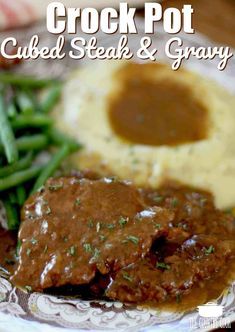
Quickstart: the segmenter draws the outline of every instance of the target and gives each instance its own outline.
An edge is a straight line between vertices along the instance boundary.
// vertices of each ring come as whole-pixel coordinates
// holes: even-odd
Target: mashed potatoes
[[[85,146],[83,150],[73,157],[73,162],[81,169],[88,168],[99,172],[105,175],[116,175],[122,179],[130,179],[138,185],[156,187],[166,180],[170,179],[211,191],[215,197],[217,206],[221,208],[227,208],[235,206],[235,98],[214,83],[186,70],[173,71],[167,65],[157,64],[136,65],[121,61],[100,61],[83,68],[74,73],[66,83],[64,87],[62,103],[57,109],[55,114],[59,128],[72,135]]]

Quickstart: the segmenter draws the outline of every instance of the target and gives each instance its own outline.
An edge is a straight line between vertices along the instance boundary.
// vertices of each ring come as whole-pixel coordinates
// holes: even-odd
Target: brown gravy
[[[15,285],[28,290],[52,292],[53,287],[59,294],[64,294],[70,289],[69,295],[84,295],[90,298],[106,298],[123,302],[173,310],[187,310],[218,297],[234,278],[235,266],[235,232],[234,217],[215,209],[212,196],[206,192],[176,185],[166,186],[156,190],[139,189],[127,183],[111,179],[93,179],[70,177],[49,180],[44,189],[30,198],[25,205],[22,216],[22,223],[19,237],[22,242],[18,269],[13,276],[12,280]]]
[[[0,227],[0,266],[5,270],[11,272],[13,272],[15,263],[15,252],[17,240],[17,234],[14,232],[7,231]]]
[[[109,105],[109,120],[112,128],[117,135],[131,143],[156,146],[167,145],[171,146],[203,140],[207,137],[208,113],[205,105],[194,96],[192,90],[186,85],[182,83],[164,78],[158,80],[151,78],[151,74],[156,70],[156,66],[162,66],[158,64],[146,64],[142,65],[133,63],[127,65],[119,71],[116,77],[120,86],[117,92],[110,96]]]

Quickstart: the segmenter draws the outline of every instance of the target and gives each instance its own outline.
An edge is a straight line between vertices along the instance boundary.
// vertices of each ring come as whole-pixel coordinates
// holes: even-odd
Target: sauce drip
[[[141,144],[155,146],[167,145],[171,146],[203,140],[207,137],[207,121],[208,114],[207,109],[203,103],[194,96],[192,90],[189,86],[167,78],[157,78],[152,76],[159,64],[147,64],[141,65],[132,63],[128,64],[117,73],[117,79],[120,86],[119,90],[110,96],[108,114],[110,123],[114,132],[123,139],[135,144]]]
[[[13,272],[15,264],[15,252],[17,240],[17,234],[14,232],[7,231],[0,227],[0,271]]]

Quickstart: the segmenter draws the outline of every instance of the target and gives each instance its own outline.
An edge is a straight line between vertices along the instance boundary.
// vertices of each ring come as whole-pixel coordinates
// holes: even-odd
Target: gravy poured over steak
[[[22,243],[19,266],[13,278],[14,283],[23,287],[29,285],[34,290],[40,291],[53,286],[62,286],[68,284],[74,285],[87,284],[94,278],[97,271],[103,274],[114,272],[144,257],[149,252],[154,239],[167,234],[168,224],[174,217],[174,213],[164,208],[158,207],[151,208],[146,205],[143,198],[138,190],[129,183],[114,181],[110,179],[95,180],[71,178],[50,179],[43,190],[32,197],[26,202],[22,216],[22,224],[19,236]]]
[[[234,270],[235,238],[234,217],[217,210],[214,206],[212,196],[205,192],[177,185],[165,186],[157,191],[142,189],[138,189],[128,182],[123,182],[110,178],[102,178],[64,177],[49,180],[43,189],[27,200],[22,213],[22,221],[19,237],[22,243],[18,267],[11,280],[18,286],[38,291],[42,291],[51,287],[72,286],[82,287],[92,296],[105,296],[111,299],[134,303],[161,303],[193,293],[198,287],[205,288],[208,282],[228,273],[230,267]]]

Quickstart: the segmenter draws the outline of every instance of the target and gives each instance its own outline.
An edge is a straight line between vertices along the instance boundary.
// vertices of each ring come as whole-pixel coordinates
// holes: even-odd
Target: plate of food
[[[1,71],[0,112],[0,193],[1,197],[0,264],[0,327],[5,331],[67,331],[73,329],[80,331],[200,331],[220,327],[228,327],[235,318],[235,224],[234,219],[235,193],[234,104],[234,61],[228,71],[218,72],[213,61],[209,65],[203,61],[193,62],[175,72],[163,56],[157,63],[142,63],[135,61],[82,61],[78,63],[66,60],[54,64],[39,60],[22,63],[16,69]],[[109,41],[100,34],[99,42],[107,47],[116,43],[114,35]],[[37,25],[36,30],[47,43],[49,38]],[[155,43],[162,43],[166,35],[158,33]],[[207,40],[199,36],[193,43],[208,44]],[[131,36],[130,45],[136,46],[136,36]],[[32,31],[26,30],[22,42]],[[191,44],[187,37],[183,36],[185,43]]]

